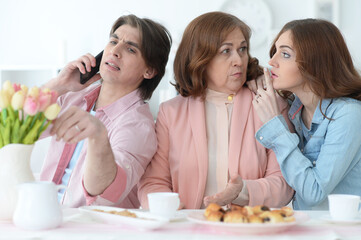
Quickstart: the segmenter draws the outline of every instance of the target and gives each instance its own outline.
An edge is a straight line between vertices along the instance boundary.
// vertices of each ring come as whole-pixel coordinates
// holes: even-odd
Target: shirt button
[[[305,150],[303,148],[299,150],[302,152]]]
[[[313,161],[313,166],[317,165],[316,164],[316,161]]]
[[[130,168],[130,165],[128,165],[124,166],[128,169]]]
[[[259,139],[262,140],[263,140],[263,136],[260,136]]]

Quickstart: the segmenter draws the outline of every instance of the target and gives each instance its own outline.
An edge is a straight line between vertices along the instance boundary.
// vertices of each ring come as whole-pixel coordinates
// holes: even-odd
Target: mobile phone
[[[103,53],[103,51],[102,51],[95,57],[96,61],[96,66],[91,68],[91,71],[84,74],[80,73],[80,83],[83,84],[84,84],[90,79],[97,73],[99,72],[99,68],[101,61]]]

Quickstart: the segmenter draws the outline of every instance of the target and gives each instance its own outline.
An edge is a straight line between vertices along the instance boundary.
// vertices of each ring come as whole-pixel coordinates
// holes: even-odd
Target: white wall
[[[90,0],[30,0],[0,0],[0,65],[26,65],[30,64],[51,65],[57,65],[62,66],[67,62],[75,59],[87,52],[94,54],[98,53],[107,43],[110,29],[113,23],[120,15],[132,13],[140,17],[148,17],[158,21],[165,25],[171,33],[174,39],[173,49],[170,58],[172,60],[179,40],[187,23],[197,16],[208,11],[217,10],[222,1],[213,0],[196,2],[187,0],[174,2],[166,0],[140,0],[136,1],[114,0],[104,0],[100,1]],[[174,89],[170,87],[169,82],[172,78],[171,71],[172,67],[170,63],[167,68],[167,73],[160,86],[151,101],[152,112],[155,117],[158,107],[159,100],[164,100],[175,95]],[[162,89],[162,97],[157,93]]]
[[[67,62],[76,58],[87,52],[95,54],[105,46],[112,23],[121,15],[132,13],[142,17],[149,17],[162,23],[169,29],[174,39],[172,51],[167,69],[167,74],[151,102],[152,108],[156,113],[159,101],[171,97],[174,93],[174,89],[168,85],[172,78],[172,61],[178,44],[185,27],[192,19],[201,14],[210,11],[220,10],[226,0],[138,0],[134,1],[116,0],[104,0],[100,1],[90,0],[0,0],[0,65],[57,65],[61,67]],[[284,24],[290,20],[315,16],[314,11],[315,0],[264,0],[272,11],[272,27],[269,40],[257,49],[251,49],[252,55],[259,58],[261,63],[266,65],[268,60],[268,51],[271,39]],[[359,24],[361,20],[361,0],[337,0],[340,4],[340,27],[348,43],[357,67],[361,69],[361,49],[359,45],[361,38],[361,32]],[[161,96],[157,93],[163,89]],[[166,91],[171,90],[167,97]],[[238,16],[242,17],[241,11]]]
[[[169,83],[172,79],[172,63],[174,55],[184,29],[189,22],[200,14],[210,11],[220,10],[226,0],[98,0],[0,0],[0,65],[54,65],[60,68],[67,62],[75,59],[87,52],[94,54],[98,53],[107,43],[109,31],[113,23],[120,15],[132,13],[140,17],[147,17],[158,21],[166,26],[171,33],[174,40],[166,75],[150,101],[153,115],[156,116],[160,102],[172,97],[175,93],[174,89]],[[315,17],[315,0],[263,0],[271,10],[272,16],[272,23],[268,40],[257,49],[251,49],[252,55],[260,59],[261,64],[266,65],[268,60],[268,52],[271,40],[286,22],[295,19],[311,17]],[[357,68],[361,70],[361,49],[358,45],[361,41],[361,32],[360,28],[361,18],[361,0],[325,0],[338,2],[340,19],[338,24],[346,39]],[[237,16],[242,18],[241,10]],[[40,81],[38,78],[33,81]]]
[[[142,17],[149,17],[162,23],[169,29],[173,37],[174,41],[166,75],[150,102],[155,116],[159,102],[174,95],[174,89],[168,84],[172,79],[172,62],[178,44],[185,27],[192,19],[201,14],[210,11],[220,10],[226,0],[137,0],[131,1],[127,0],[30,0],[0,0],[0,65],[56,65],[61,67],[67,62],[76,58],[87,52],[95,54],[105,46],[112,23],[121,15],[132,13]],[[272,11],[272,28],[268,41],[259,48],[251,50],[252,55],[259,58],[263,65],[267,64],[270,41],[283,25],[290,20],[315,16],[314,6],[316,0],[263,0]],[[361,0],[332,0],[339,1],[340,21],[339,25],[348,43],[357,67],[361,69],[361,49],[358,45],[361,39],[361,32],[359,24],[361,20]],[[242,12],[237,16],[242,17]]]

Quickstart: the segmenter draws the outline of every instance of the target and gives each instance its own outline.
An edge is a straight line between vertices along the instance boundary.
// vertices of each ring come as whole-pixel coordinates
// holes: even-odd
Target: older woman
[[[250,30],[248,26],[234,16],[220,12],[211,12],[202,15],[193,20],[188,26],[185,31],[174,61],[175,86],[180,95],[160,105],[156,126],[158,145],[157,151],[140,182],[138,193],[142,206],[148,208],[147,193],[154,192],[178,192],[184,208],[202,208],[213,202],[223,205],[233,202],[244,205],[253,205],[264,204],[274,208],[285,205],[289,202],[293,194],[293,190],[287,185],[282,175],[274,153],[257,142],[254,136],[256,132],[262,124],[252,106],[253,93],[243,84],[248,80],[253,79],[262,74],[257,60],[249,55],[249,46]]]

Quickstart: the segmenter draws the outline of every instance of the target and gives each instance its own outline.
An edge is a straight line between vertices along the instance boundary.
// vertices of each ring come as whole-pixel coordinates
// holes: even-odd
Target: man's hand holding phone
[[[103,51],[102,50],[95,58],[95,66],[94,63],[94,59],[92,58],[90,58],[91,62],[90,63],[91,67],[90,68],[88,63],[88,65],[83,64],[86,68],[85,67],[86,72],[82,71],[80,71],[80,83],[83,84],[87,83],[93,76],[99,72],[99,69],[103,53]]]
[[[93,76],[89,77],[85,83],[81,84],[80,80],[81,78],[81,74],[86,74],[87,72],[91,72],[91,69],[96,67],[97,63],[96,58],[92,55],[88,53],[88,54],[82,56],[76,60],[69,63],[61,70],[59,74],[56,78],[52,79],[43,86],[44,87],[57,91],[59,94],[59,96],[67,92],[72,91],[74,92],[79,91],[85,88],[101,78],[100,74],[93,73]]]

